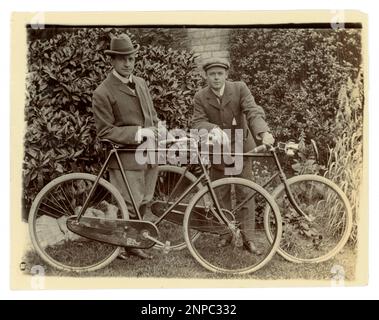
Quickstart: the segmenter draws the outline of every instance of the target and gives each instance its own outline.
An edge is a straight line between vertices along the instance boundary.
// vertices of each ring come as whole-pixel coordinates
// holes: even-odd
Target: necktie
[[[130,81],[127,83],[127,85],[130,89],[135,90],[135,83]]]
[[[218,92],[217,94],[215,93],[218,103],[221,105],[222,101],[222,97]]]

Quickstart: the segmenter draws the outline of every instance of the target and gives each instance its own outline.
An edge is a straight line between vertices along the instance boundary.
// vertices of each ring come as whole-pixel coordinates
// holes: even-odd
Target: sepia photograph
[[[350,286],[367,284],[368,267],[367,208],[367,32],[366,15],[356,11],[194,13],[74,13],[13,13],[12,34],[19,41],[12,43],[12,125],[16,128],[12,136],[12,265],[12,287],[19,289],[73,288],[182,287]]]

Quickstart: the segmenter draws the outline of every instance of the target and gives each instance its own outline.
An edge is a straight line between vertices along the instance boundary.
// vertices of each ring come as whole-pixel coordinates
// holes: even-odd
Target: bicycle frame
[[[305,213],[300,207],[296,201],[292,192],[288,184],[286,175],[281,165],[278,157],[274,147],[271,147],[268,153],[245,153],[244,156],[253,157],[260,157],[273,158],[276,166],[279,171],[272,176],[271,175],[270,179],[263,184],[262,187],[265,188],[277,177],[279,176],[281,183],[283,183],[285,190],[287,196],[289,201],[295,210],[298,214],[303,216],[308,222],[312,222],[312,218]],[[248,201],[241,203],[242,205]],[[246,200],[249,201],[252,197]]]
[[[238,153],[231,153],[232,156],[255,157],[273,158],[276,166],[279,171],[272,176],[261,187],[266,188],[275,178],[279,176],[281,182],[284,186],[286,194],[291,204],[295,210],[298,214],[303,216],[308,222],[312,222],[313,219],[302,210],[296,201],[294,196],[287,182],[287,178],[278,158],[275,147],[270,147],[269,152],[261,153],[256,152]],[[232,212],[233,213],[239,210],[244,205],[252,199],[254,198],[255,194],[254,192],[250,197],[246,198],[239,206],[235,208]],[[214,155],[222,155],[222,153],[214,153]]]
[[[228,225],[228,220],[223,213],[215,192],[211,185],[212,182],[206,168],[201,156],[204,155],[197,148],[195,152],[202,171],[202,173],[195,182],[192,183],[170,207],[166,209],[162,215],[153,224],[158,225],[183,199],[204,179],[212,198],[212,199],[216,207],[216,212],[213,212],[219,221]],[[141,214],[132,193],[129,182],[124,171],[120,157],[118,152],[135,152],[137,149],[121,148],[117,147],[112,143],[112,149],[102,167],[86,200],[77,217],[78,222],[88,207],[88,204],[97,186],[100,179],[103,175],[112,157],[116,157],[117,163],[125,185],[130,196],[134,211],[137,215],[139,220],[143,220]],[[278,175],[281,181],[284,185],[287,196],[291,204],[297,213],[301,215],[308,221],[312,221],[311,217],[302,211],[300,207],[297,203],[288,185],[286,176],[273,146],[268,152],[262,153],[253,152],[241,153],[231,153],[230,156],[258,157],[273,158],[276,166],[278,170],[262,187],[266,188]],[[238,210],[255,196],[255,192],[251,196],[246,199],[236,208],[232,212],[232,213]],[[156,148],[158,149],[147,149],[148,152],[157,152],[168,151],[169,149]],[[189,168],[187,166],[181,178],[182,179]],[[179,181],[173,191],[175,191],[180,182],[180,179]],[[220,153],[215,153],[212,155],[223,155]],[[194,150],[187,150],[188,152]]]
[[[142,217],[131,190],[129,182],[124,171],[120,157],[118,152],[135,152],[137,149],[119,148],[112,144],[112,148],[98,175],[91,189],[87,198],[76,219],[79,222],[82,216],[86,212],[90,200],[100,180],[108,166],[109,163],[112,157],[116,157],[117,163],[132,203],[134,211],[137,215],[139,220],[142,220]],[[228,220],[223,213],[214,190],[211,185],[212,182],[209,176],[205,165],[201,157],[202,154],[196,149],[196,154],[203,173],[202,173],[200,177],[187,188],[182,194],[153,224],[158,225],[172,210],[174,208],[204,179],[211,194],[212,200],[213,200],[217,210],[215,213],[218,220],[228,225]],[[157,148],[159,149],[146,149],[147,152],[153,151],[156,152],[168,151],[169,149]],[[189,167],[187,167],[182,177],[183,178]]]

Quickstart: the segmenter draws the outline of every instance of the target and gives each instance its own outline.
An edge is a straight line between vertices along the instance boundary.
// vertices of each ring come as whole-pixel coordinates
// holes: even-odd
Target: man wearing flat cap
[[[218,143],[226,145],[230,142],[231,150],[236,150],[236,144],[242,144],[243,152],[247,152],[251,150],[259,143],[270,145],[274,144],[274,138],[269,132],[269,128],[265,120],[265,114],[262,108],[257,105],[250,91],[245,83],[240,81],[233,82],[227,80],[228,72],[230,67],[229,63],[226,59],[216,58],[212,58],[204,63],[203,68],[208,85],[196,93],[194,97],[194,105],[193,128],[198,129],[206,129],[212,137],[212,141]],[[261,254],[260,249],[255,246],[254,241],[255,216],[254,201],[243,207],[236,218],[241,222],[244,246],[247,250],[253,254]],[[213,181],[225,177],[225,173],[226,163],[212,164],[210,175]],[[253,180],[252,169],[252,159],[247,157],[243,159],[242,171],[237,176],[248,179]],[[231,208],[231,191],[229,187],[218,191],[218,198],[222,200],[222,205],[227,208]],[[219,247],[228,245],[231,239],[222,236]],[[233,135],[237,128],[242,135]]]
[[[133,45],[128,35],[124,34],[111,39],[110,50],[104,51],[110,58],[113,69],[102,83],[98,86],[93,95],[93,112],[99,138],[108,140],[121,145],[140,145],[142,137],[156,139],[158,119],[146,82],[141,78],[133,75],[136,55],[140,45]],[[134,153],[128,153],[122,152],[120,156],[123,167],[137,205],[143,215],[147,203],[152,199],[159,169],[156,165],[138,162]],[[109,165],[110,182],[120,191],[127,205],[130,218],[136,217],[130,197],[115,158]],[[126,252],[144,258],[151,258],[144,251],[137,249],[127,249]],[[125,258],[124,252],[121,257]]]

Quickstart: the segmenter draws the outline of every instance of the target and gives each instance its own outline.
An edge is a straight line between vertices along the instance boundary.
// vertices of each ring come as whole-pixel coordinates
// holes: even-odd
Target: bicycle
[[[313,174],[301,174],[287,179],[276,152],[281,151],[292,157],[298,150],[298,145],[292,142],[287,143],[280,143],[275,147],[269,147],[268,152],[258,153],[265,149],[261,147],[253,156],[272,158],[278,171],[263,185],[264,189],[279,176],[281,184],[277,186],[271,194],[279,206],[282,215],[284,226],[282,240],[278,250],[279,254],[287,260],[296,263],[320,263],[330,259],[340,252],[347,242],[351,233],[353,222],[353,214],[348,198],[340,188],[333,182],[325,177]],[[270,230],[270,210],[266,207],[264,219],[265,229]],[[317,148],[313,140],[314,153],[318,154]]]
[[[251,181],[239,178],[225,178],[212,182],[202,155],[196,147],[193,151],[203,173],[196,180],[185,170],[179,172],[189,184],[188,188],[176,196],[154,222],[143,220],[132,194],[119,157],[119,152],[136,152],[137,149],[111,143],[112,148],[98,175],[83,173],[72,173],[61,176],[48,183],[38,194],[33,202],[29,216],[30,235],[35,249],[44,261],[56,268],[67,271],[92,271],[105,267],[118,256],[120,247],[149,248],[157,245],[166,252],[171,248],[182,248],[183,244],[173,245],[159,240],[159,225],[172,219],[177,222],[183,221],[183,215],[179,220],[174,217],[185,208],[185,213],[183,225],[185,241],[193,257],[203,266],[210,271],[242,274],[256,271],[269,262],[279,246],[282,230],[281,218],[277,204],[265,189]],[[246,202],[243,196],[253,194],[259,201],[260,211],[269,206],[273,223],[269,236],[259,231],[256,235],[262,250],[262,256],[254,256],[242,248],[247,231],[243,229],[238,217],[239,210],[245,210]],[[131,197],[133,208],[137,215],[137,220],[128,219],[128,210],[120,192],[103,177],[111,158],[115,156],[126,187]],[[231,187],[239,196],[234,198],[232,207],[222,208],[216,188]],[[232,240],[228,248],[219,248],[218,243],[222,236],[230,236]],[[190,203],[183,201],[190,195]],[[54,237],[59,239],[49,239],[49,234]],[[161,148],[150,151],[162,151]],[[197,190],[195,195],[190,194]],[[177,173],[177,169],[171,169]]]
[[[280,184],[276,186],[271,195],[279,206],[283,222],[283,232],[280,244],[277,252],[288,261],[298,263],[319,263],[330,259],[340,252],[347,242],[352,229],[352,209],[344,192],[332,181],[324,177],[312,174],[303,174],[287,179],[278,156],[278,152],[283,152],[288,156],[293,156],[298,150],[298,145],[290,141],[286,143],[278,143],[276,147],[262,145],[249,152],[238,155],[245,157],[262,157],[274,160],[277,172],[268,179],[261,187],[266,188],[274,182],[276,178],[280,177]],[[271,216],[271,207],[266,207],[263,214],[263,227],[270,240],[274,240],[272,228],[276,231],[276,225]],[[187,216],[193,208],[193,202],[188,205]],[[191,242],[187,236],[187,244],[191,251]],[[316,144],[313,142],[314,149],[318,154]],[[182,175],[187,171],[182,170]],[[177,184],[181,183],[178,178]],[[256,197],[253,193],[252,198]],[[188,216],[185,221],[189,220]]]

